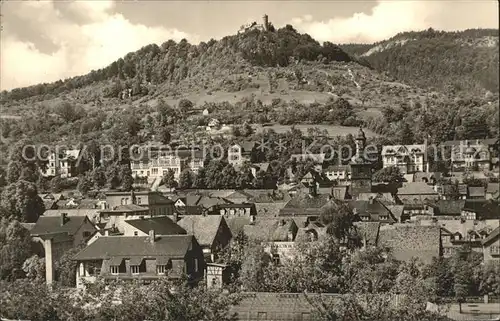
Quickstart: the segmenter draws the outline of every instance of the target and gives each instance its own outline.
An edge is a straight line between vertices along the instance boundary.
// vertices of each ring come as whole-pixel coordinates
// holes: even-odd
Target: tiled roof
[[[500,187],[500,185],[497,183],[488,183],[486,193],[490,194],[494,194],[494,193],[499,191]]]
[[[84,224],[85,220],[88,220],[87,216],[70,216],[66,217],[64,225],[61,225],[61,217],[55,217],[57,216],[50,217],[40,216],[35,225],[31,231],[31,235],[43,235],[55,233],[66,233],[69,235],[74,235],[83,224]]]
[[[302,320],[304,313],[313,314],[316,309],[310,301],[317,301],[328,302],[328,304],[337,304],[341,302],[341,295],[335,294],[314,294],[294,293],[284,293],[248,292],[242,294],[242,300],[235,305],[231,307],[230,311],[237,314],[237,320],[258,320],[258,313],[266,313],[268,320],[275,320],[271,318],[286,320]]]
[[[300,192],[295,195],[285,206],[285,208],[321,208],[327,204],[330,200],[330,196],[325,194],[320,194],[316,196],[313,196],[307,193]]]
[[[394,222],[397,220],[393,216],[391,211],[383,204],[379,201],[375,199],[366,201],[362,200],[352,200],[347,202],[348,206],[350,207],[353,212],[359,216],[363,216],[368,215],[372,221],[385,221]],[[387,216],[387,219],[382,220],[381,216]]]
[[[219,215],[210,215],[206,216],[185,216],[176,223],[190,234],[194,235],[200,245],[205,246],[212,246],[221,224],[225,224],[224,218]]]
[[[273,202],[269,203],[255,203],[256,210],[257,214],[256,214],[258,218],[265,217],[275,217],[279,215],[280,211],[287,204],[284,202]]]
[[[498,227],[490,233],[486,238],[482,240],[482,244],[484,245],[489,243],[499,237],[500,233],[500,227]]]
[[[290,157],[290,159],[294,159],[297,161],[302,161],[311,160],[317,163],[323,163],[325,159],[325,154],[317,154],[307,153],[305,154],[292,154]]]
[[[66,213],[68,217],[79,216],[86,216],[92,221],[93,221],[98,217],[100,209],[56,209],[52,210],[46,210],[43,215],[45,217],[60,217],[61,213]]]
[[[193,235],[165,235],[156,237],[154,242],[150,242],[149,236],[104,236],[100,237],[73,257],[74,260],[83,260],[106,259],[113,257],[120,257],[127,258],[138,256],[145,258],[155,258],[161,256],[166,256],[170,258],[184,258],[189,249],[193,239]]]
[[[327,167],[323,172],[350,172],[351,170],[349,165],[331,165]]]
[[[432,257],[439,257],[440,251],[440,226],[424,226],[404,224],[396,224],[394,225],[385,225],[380,227],[379,238],[379,246],[386,246],[392,249],[392,253],[397,260],[405,261],[415,257],[421,259],[423,262],[428,263],[432,260]]]
[[[401,217],[403,213],[405,206],[403,205],[386,205],[386,206],[392,214],[396,220],[397,222],[401,222]]]
[[[500,203],[494,201],[488,200],[466,200],[463,210],[473,212],[475,212],[477,216],[477,219],[500,219]]]
[[[465,204],[465,200],[437,200],[430,203],[434,208],[435,206],[435,214],[438,215],[460,215],[463,208]]]
[[[186,230],[185,230],[168,217],[166,216],[162,216],[160,217],[155,217],[139,219],[131,220],[127,220],[126,223],[147,234],[150,230],[154,230],[156,235],[176,235],[187,234]]]
[[[252,240],[265,241],[294,241],[292,240],[288,240],[288,233],[290,230],[293,234],[294,239],[297,231],[297,227],[295,223],[292,219],[265,219],[263,220],[259,220],[251,225],[245,225],[243,229],[248,238]]]
[[[245,225],[247,225],[251,223],[250,217],[244,216],[240,216],[242,217],[233,217],[225,218],[227,224],[230,230],[232,235],[235,236],[240,232],[243,231]]]
[[[416,182],[412,183],[403,183],[402,187],[398,189],[398,194],[401,195],[437,195],[433,188],[426,183],[422,182]]]
[[[134,204],[127,204],[125,205],[119,205],[111,209],[102,210],[99,212],[103,213],[114,212],[120,213],[118,212],[143,212],[148,211],[150,210],[146,207],[141,206]]]
[[[476,187],[469,187],[469,196],[472,197],[484,197],[485,195],[485,189],[483,186],[480,186]]]

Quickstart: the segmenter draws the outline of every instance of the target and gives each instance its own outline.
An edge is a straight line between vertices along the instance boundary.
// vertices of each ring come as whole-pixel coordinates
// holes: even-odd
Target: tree
[[[408,123],[407,122],[403,122],[401,126],[401,128],[398,134],[399,139],[402,145],[409,145],[413,143],[414,137],[414,135]]]
[[[194,105],[190,100],[186,99],[181,99],[178,104],[178,107],[182,114],[186,114],[188,111],[192,109]]]
[[[193,183],[193,187],[198,189],[202,189],[206,187],[205,183],[206,177],[206,171],[204,167],[202,167],[201,169],[200,167],[194,178]]]
[[[404,182],[404,178],[399,168],[400,167],[393,166],[389,167],[386,167],[379,170],[373,174],[372,179],[374,182],[395,183],[400,183]]]
[[[132,171],[130,167],[130,165],[126,164],[120,166],[120,170],[119,177],[121,183],[121,187],[124,191],[128,191],[132,190],[134,181],[132,175]]]
[[[265,285],[264,280],[266,271],[271,261],[271,259],[264,249],[261,245],[256,245],[252,246],[247,246],[245,252],[245,258],[241,265],[240,276],[240,280],[243,287],[246,291],[252,291],[256,292],[267,291],[266,283]]]
[[[329,234],[336,238],[340,241],[348,243],[355,240],[355,233],[354,224],[355,218],[352,212],[346,204],[339,202],[335,201],[325,207],[319,218],[322,223],[327,226],[327,230]]]
[[[3,218],[0,224],[0,279],[15,279],[23,276],[24,273],[22,269],[24,262],[32,255],[32,243],[30,233],[16,220],[10,222]]]
[[[22,264],[22,269],[26,275],[26,277],[32,280],[37,281],[45,281],[45,258],[41,258],[37,255],[35,254],[24,261],[23,266]]]
[[[168,128],[164,127],[159,127],[157,132],[158,138],[164,145],[169,144],[171,140],[171,136],[170,131]]]
[[[189,169],[184,169],[181,173],[179,179],[179,189],[185,189],[192,188],[193,186],[193,174],[191,170]]]
[[[120,185],[120,166],[115,163],[108,166],[105,173],[106,177],[106,181],[109,187],[109,188],[114,189],[118,188]]]
[[[52,178],[50,182],[50,188],[53,193],[60,193],[63,189],[63,185],[62,178],[58,175]]]
[[[77,262],[72,259],[76,254],[82,250],[86,246],[82,245],[68,250],[64,252],[57,262],[55,262],[54,266],[56,274],[56,279],[60,285],[70,287],[74,287],[76,284],[75,276],[77,268]]]
[[[164,185],[168,188],[173,188],[177,186],[177,183],[175,179],[175,173],[172,169],[168,169],[166,173],[164,175],[162,181]]]
[[[105,171],[103,167],[99,166],[100,167],[96,167],[92,172],[92,180],[94,187],[95,188],[99,190],[105,186],[107,180]]]
[[[490,295],[499,296],[500,294],[500,266],[493,261],[485,262],[485,263],[480,272],[481,273],[480,290],[481,294],[486,294]]]
[[[45,210],[44,204],[41,198],[39,196],[35,184],[24,181],[19,181],[6,186],[1,195],[0,205],[4,208],[8,216],[7,219],[12,220],[17,220],[21,222],[30,222],[28,223],[36,222],[39,216],[42,215]]]
[[[87,195],[88,192],[93,189],[93,184],[92,179],[90,173],[85,173],[87,174],[81,175],[79,176],[77,188],[79,192],[83,195]]]
[[[12,161],[8,163],[6,179],[7,183],[13,183],[17,182],[20,178],[22,170],[23,167],[21,163],[16,161]]]

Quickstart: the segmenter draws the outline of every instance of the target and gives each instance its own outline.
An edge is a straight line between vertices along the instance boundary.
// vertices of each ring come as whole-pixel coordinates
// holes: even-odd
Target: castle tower
[[[265,30],[265,31],[269,31],[269,22],[267,14],[264,14],[263,19],[263,26]]]
[[[355,199],[359,196],[360,193],[370,193],[372,188],[371,169],[372,164],[365,159],[364,153],[366,142],[366,137],[361,127],[356,138],[356,155],[352,158],[350,163],[351,171],[351,179],[350,192],[351,196]]]

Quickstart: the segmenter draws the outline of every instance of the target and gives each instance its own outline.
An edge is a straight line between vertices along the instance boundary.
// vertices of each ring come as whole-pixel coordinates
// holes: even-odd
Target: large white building
[[[394,166],[399,168],[403,174],[428,171],[429,169],[429,165],[425,156],[426,150],[426,144],[416,144],[414,145],[389,145],[383,146],[381,154],[384,168]]]
[[[41,171],[42,175],[46,177],[50,177],[58,175],[63,178],[71,177],[73,174],[74,166],[75,166],[80,155],[81,150],[77,149],[69,149],[58,153],[52,151],[49,155],[47,165],[45,171]]]
[[[204,162],[202,152],[198,150],[190,151],[192,150],[182,150],[178,151],[160,151],[153,156],[145,155],[139,159],[131,161],[132,177],[141,177],[148,178],[148,181],[153,181],[162,177],[167,173],[169,169],[173,170],[175,180],[179,180],[181,172],[185,169],[189,168],[195,175],[202,166],[203,168]]]

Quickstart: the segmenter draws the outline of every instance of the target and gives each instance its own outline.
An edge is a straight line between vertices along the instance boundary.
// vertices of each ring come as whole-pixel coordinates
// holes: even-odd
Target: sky
[[[290,1],[253,1],[249,0],[231,1],[185,1],[105,0],[71,1],[52,0],[30,1],[5,0],[0,2],[2,29],[0,43],[0,89],[5,90],[46,82],[50,82],[88,73],[92,70],[102,68],[130,52],[152,43],[161,44],[170,39],[177,41],[185,38],[192,44],[236,33],[241,25],[262,19],[263,14],[267,14],[275,27],[291,24],[300,32],[307,33],[320,42],[327,41],[335,43],[372,43],[392,37],[399,32],[431,28],[450,31],[474,28],[499,28],[498,2],[494,0],[474,0],[466,1],[434,0],[417,1],[403,0],[381,1],[372,0],[362,1]]]

